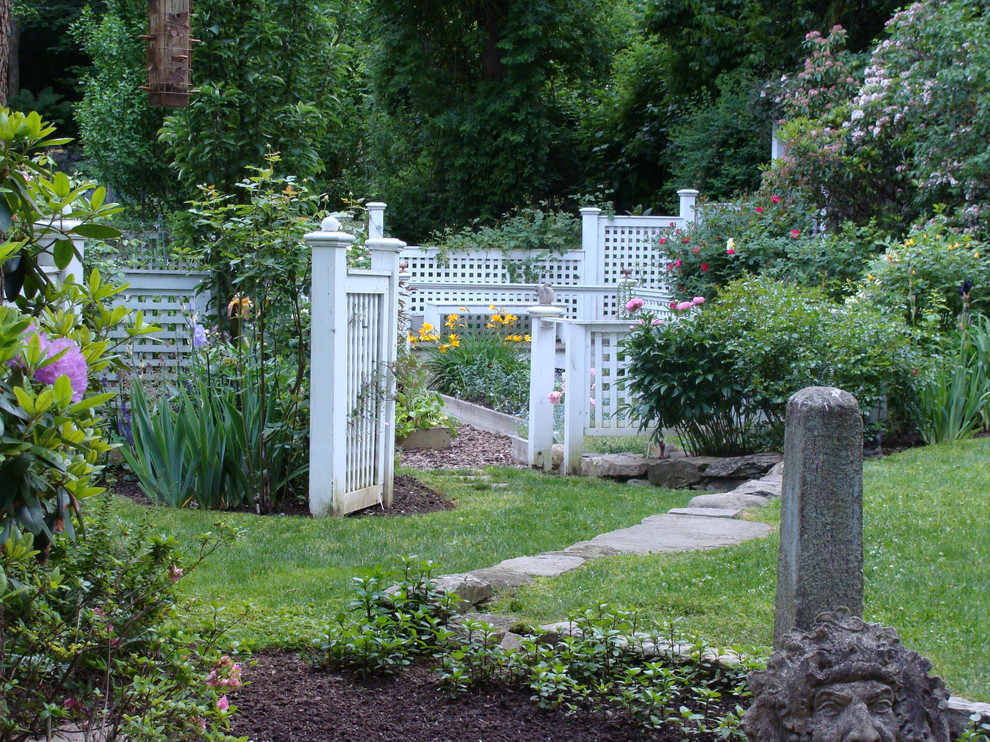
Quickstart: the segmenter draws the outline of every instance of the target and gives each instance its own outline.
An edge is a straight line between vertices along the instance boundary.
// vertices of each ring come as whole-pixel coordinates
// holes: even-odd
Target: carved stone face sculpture
[[[894,714],[895,692],[890,686],[875,680],[859,680],[843,683],[836,683],[821,688],[814,694],[812,715],[810,720],[811,742],[893,742],[897,741],[898,721]]]
[[[948,728],[940,712],[948,696],[940,678],[927,676],[931,665],[917,653],[903,648],[894,630],[866,622],[842,610],[820,615],[815,626],[808,632],[792,631],[785,636],[781,647],[772,654],[766,670],[749,674],[754,702],[743,718],[742,728],[751,742],[949,742]]]

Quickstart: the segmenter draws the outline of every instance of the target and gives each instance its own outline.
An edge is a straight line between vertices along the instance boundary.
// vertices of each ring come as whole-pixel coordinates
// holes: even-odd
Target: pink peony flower
[[[704,296],[697,296],[693,298],[691,303],[696,306],[705,303],[706,300]]]
[[[557,391],[553,391],[549,393],[548,398],[553,405],[559,404],[562,400],[563,392]]]
[[[627,302],[625,306],[627,311],[631,312],[636,311],[643,307],[644,303],[644,299],[637,297],[631,299]]]
[[[664,320],[662,319],[656,318],[658,319],[653,319],[652,324],[655,325],[660,325],[664,324]]]
[[[686,301],[682,301],[676,305],[676,311],[685,311],[692,308],[694,306],[692,302]]]

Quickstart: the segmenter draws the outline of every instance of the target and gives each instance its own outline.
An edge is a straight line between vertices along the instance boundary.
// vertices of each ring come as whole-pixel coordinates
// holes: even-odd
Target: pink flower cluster
[[[88,366],[79,346],[76,342],[68,338],[58,338],[50,341],[44,332],[37,330],[33,325],[28,327],[27,333],[36,335],[40,343],[41,351],[47,359],[59,356],[56,360],[38,369],[32,378],[45,384],[53,385],[60,376],[68,376],[73,391],[72,402],[81,401],[88,386]],[[22,358],[16,358],[7,362],[11,366],[24,368],[25,364]]]
[[[705,303],[706,299],[702,296],[696,296],[691,301],[671,302],[670,307],[676,311],[683,312]]]
[[[644,304],[644,299],[637,297],[631,299],[626,303],[625,307],[628,312],[633,312],[638,310],[642,308]]]
[[[206,677],[205,682],[209,687],[216,688],[236,688],[242,685],[241,674],[241,666],[233,661],[229,656],[224,655]]]

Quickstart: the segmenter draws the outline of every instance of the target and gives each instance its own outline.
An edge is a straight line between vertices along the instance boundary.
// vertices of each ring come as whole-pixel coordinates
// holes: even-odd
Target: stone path
[[[772,528],[768,524],[741,519],[744,510],[765,505],[780,495],[782,482],[779,464],[763,478],[744,483],[731,492],[695,496],[685,508],[676,508],[666,513],[646,517],[637,525],[604,533],[561,550],[508,559],[490,567],[459,574],[444,575],[435,579],[439,587],[458,593],[462,600],[461,610],[469,610],[492,597],[497,591],[515,588],[532,582],[536,577],[554,577],[577,569],[590,559],[618,555],[681,552],[730,546],[768,535]]]

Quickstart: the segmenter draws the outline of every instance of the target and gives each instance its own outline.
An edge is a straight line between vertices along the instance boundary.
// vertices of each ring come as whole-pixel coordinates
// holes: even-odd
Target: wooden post
[[[549,397],[554,385],[556,341],[556,323],[551,320],[564,314],[562,308],[537,304],[528,310],[531,320],[531,347],[528,446],[528,462],[531,467],[540,467],[548,473],[552,467],[553,428],[554,406]]]
[[[141,36],[147,43],[147,61],[148,83],[140,88],[148,92],[150,106],[183,107],[188,105],[189,94],[196,91],[191,90],[191,46],[199,40],[191,38],[191,15],[190,0],[148,0],[148,33]]]
[[[318,517],[337,514],[335,507],[345,492],[346,447],[347,441],[347,379],[343,370],[347,363],[347,323],[345,282],[347,277],[346,250],[355,240],[355,236],[338,231],[340,223],[328,217],[321,226],[321,231],[307,234],[304,238],[312,250],[311,333],[310,432],[309,501],[311,513]]]
[[[566,385],[564,399],[565,428],[564,433],[564,456],[562,472],[569,475],[581,475],[581,462],[584,450],[584,431],[587,426],[589,402],[590,378],[590,357],[589,334],[587,325],[577,321],[568,321],[566,325],[565,339],[566,349],[565,357]]]
[[[394,481],[395,435],[395,378],[391,370],[394,366],[397,354],[399,301],[399,253],[407,244],[397,239],[368,239],[365,244],[370,253],[372,270],[389,273],[389,288],[385,302],[385,314],[382,325],[382,334],[379,340],[380,355],[386,367],[383,411],[379,422],[380,428],[378,438],[381,442],[378,453],[379,468],[383,476],[382,504],[386,509],[392,505]]]
[[[693,189],[681,189],[677,191],[680,201],[679,217],[684,220],[685,224],[693,223],[697,220],[696,207],[696,201],[700,191]]]

